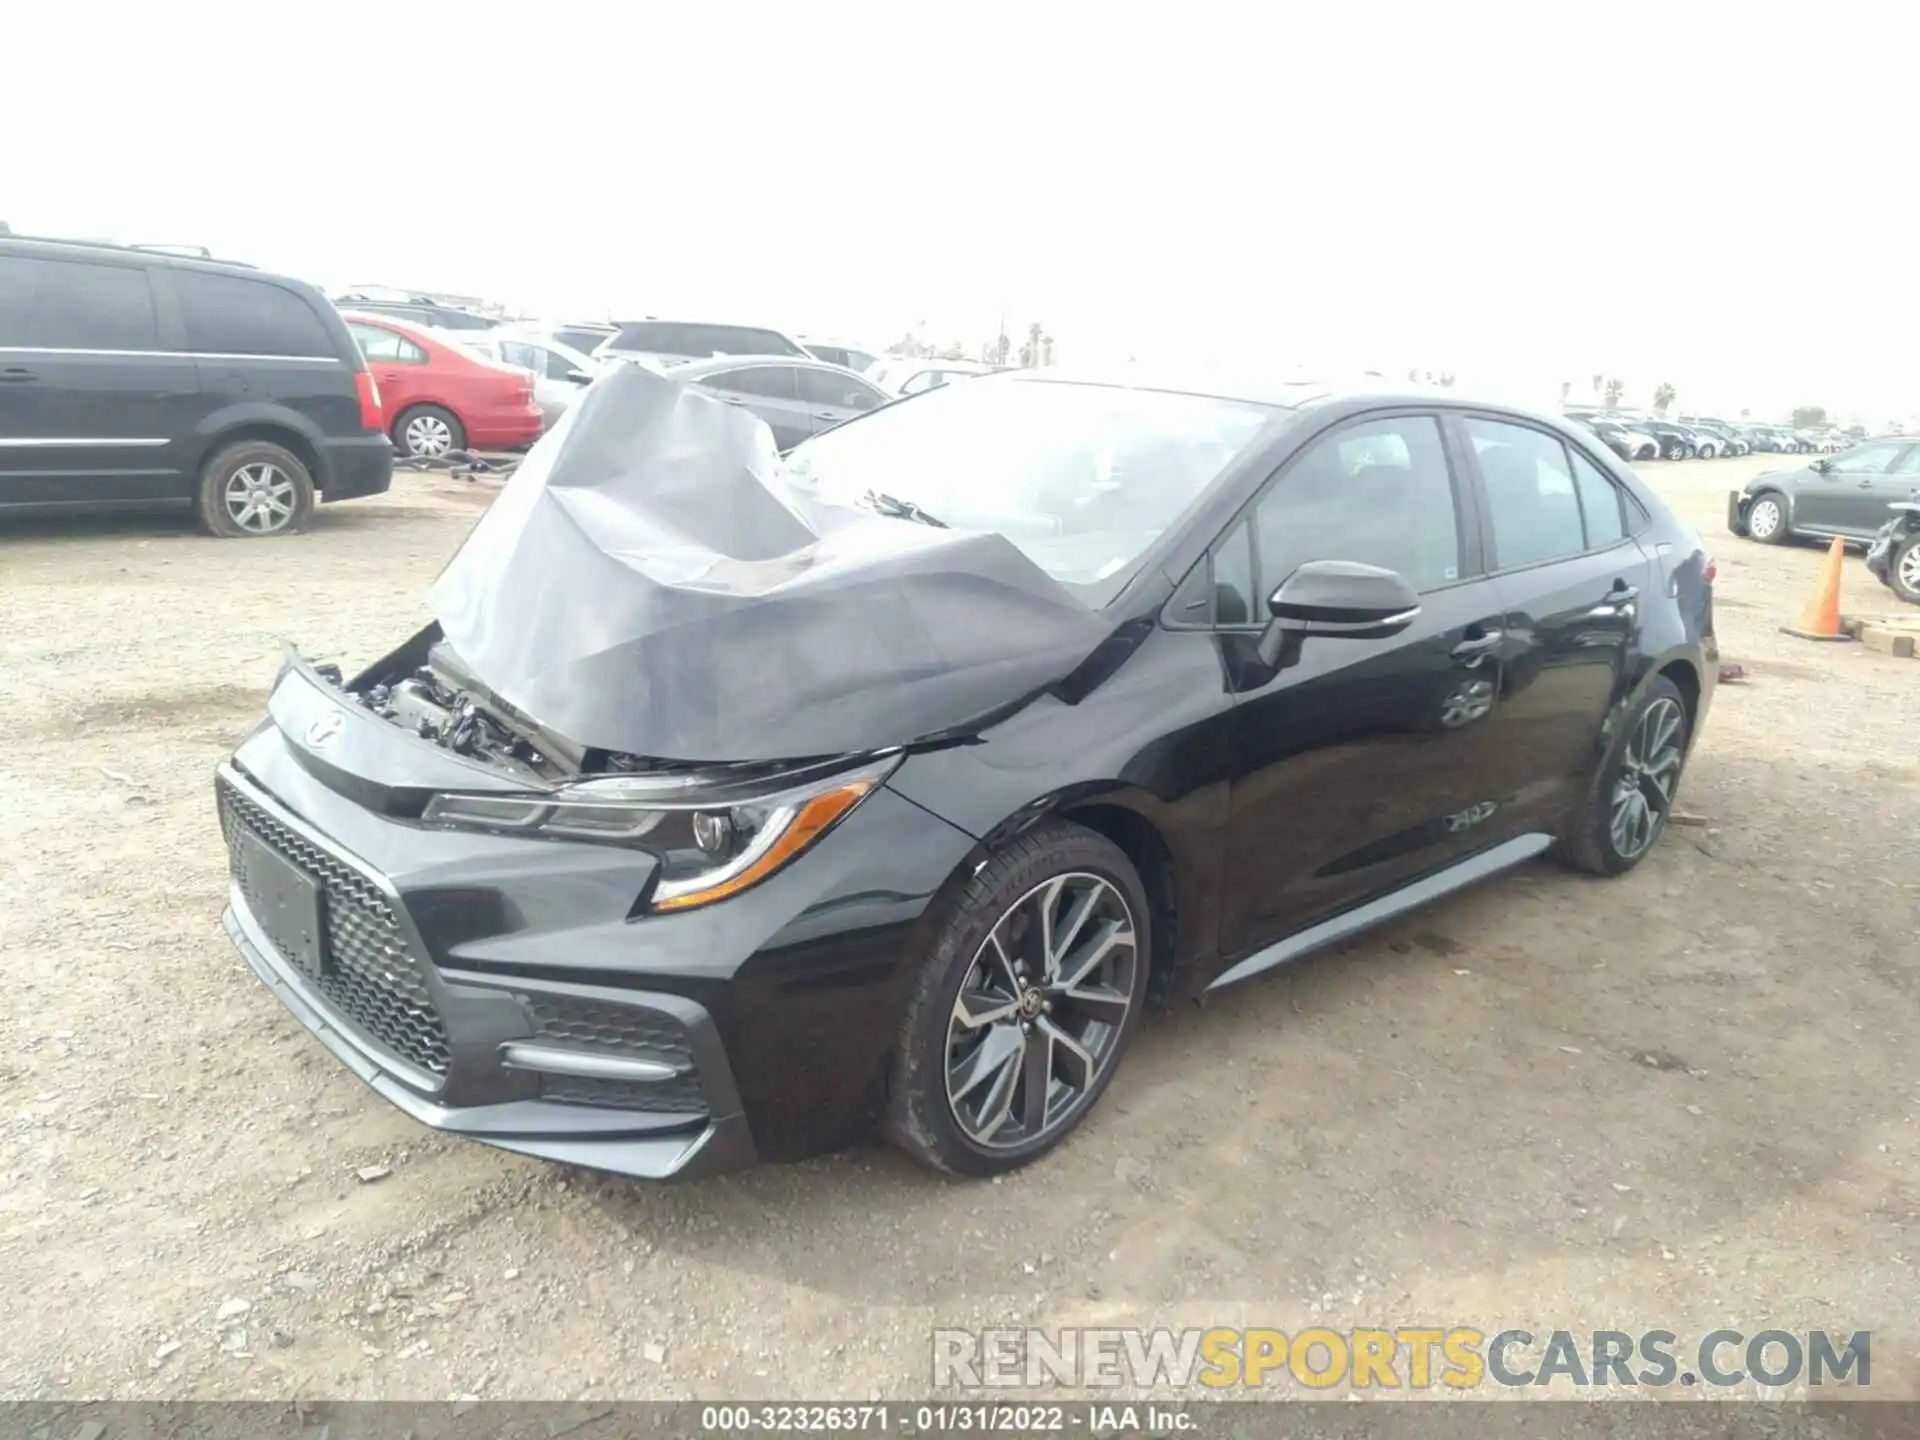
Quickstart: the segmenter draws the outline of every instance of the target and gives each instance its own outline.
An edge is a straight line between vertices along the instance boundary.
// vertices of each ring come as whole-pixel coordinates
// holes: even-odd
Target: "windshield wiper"
[[[933,516],[913,503],[883,492],[868,490],[862,497],[862,502],[882,515],[907,520],[937,528],[949,528],[946,523]]]

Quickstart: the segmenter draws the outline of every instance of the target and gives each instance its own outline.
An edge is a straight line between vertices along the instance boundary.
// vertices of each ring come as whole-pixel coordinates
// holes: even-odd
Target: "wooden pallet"
[[[1842,616],[1840,628],[1868,648],[1895,656],[1913,658],[1920,653],[1920,615],[1910,613],[1890,616]]]

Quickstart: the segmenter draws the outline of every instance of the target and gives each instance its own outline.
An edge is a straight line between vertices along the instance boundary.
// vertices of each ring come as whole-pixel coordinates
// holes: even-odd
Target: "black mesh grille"
[[[629,1081],[555,1075],[542,1076],[541,1097],[563,1103],[668,1113],[698,1114],[706,1108],[685,1030],[672,1016],[647,1008],[606,1004],[563,996],[523,994],[519,997],[533,1018],[536,1040],[560,1048],[662,1062],[682,1070],[673,1080]]]
[[[437,1076],[447,1073],[449,1053],[446,1029],[402,934],[397,915],[384,893],[362,873],[317,847],[223,781],[218,785],[220,818],[229,853],[231,874],[252,902],[244,850],[236,842],[236,828],[241,826],[320,885],[328,964],[317,971],[295,946],[280,952],[312,988],[358,1028],[397,1057]]]
[[[697,1080],[690,1073],[668,1081],[640,1082],[555,1075],[542,1076],[541,1098],[560,1103],[661,1113],[701,1114],[707,1107]]]

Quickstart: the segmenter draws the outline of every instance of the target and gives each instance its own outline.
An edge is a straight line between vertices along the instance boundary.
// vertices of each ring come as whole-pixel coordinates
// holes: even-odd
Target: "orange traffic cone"
[[[1840,628],[1840,593],[1845,550],[1843,539],[1835,537],[1823,561],[1814,586],[1796,623],[1780,627],[1784,632],[1802,638],[1823,641],[1843,641],[1854,638]]]

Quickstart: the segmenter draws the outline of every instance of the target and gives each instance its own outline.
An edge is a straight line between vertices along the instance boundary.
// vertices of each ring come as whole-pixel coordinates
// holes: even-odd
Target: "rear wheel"
[[[435,458],[466,448],[466,436],[460,420],[450,411],[435,405],[417,405],[406,410],[396,420],[392,432],[394,440],[404,454],[419,458]]]
[[[1139,876],[1123,852],[1104,837],[1071,823],[1053,822],[1008,845],[987,862],[950,904],[925,959],[901,1025],[890,1075],[884,1129],[889,1139],[923,1165],[948,1173],[979,1176],[1009,1172],[1049,1151],[1082,1122],[1112,1079],[1143,1008],[1150,953],[1149,908]]]
[[[1889,558],[1888,580],[1890,586],[1901,599],[1911,604],[1920,605],[1920,535],[1913,535],[1895,548]]]
[[[1776,492],[1764,492],[1752,500],[1747,511],[1746,523],[1748,536],[1762,544],[1782,544],[1789,538],[1788,514],[1785,499]]]
[[[1604,876],[1619,875],[1639,864],[1659,837],[1670,815],[1687,752],[1689,722],[1683,695],[1672,681],[1662,675],[1654,680],[1611,744],[1589,798],[1559,847],[1559,855],[1574,867]]]
[[[303,530],[309,522],[316,502],[311,475],[301,460],[284,447],[265,440],[243,440],[219,449],[204,465],[195,505],[200,526],[206,533],[223,538],[261,538]]]

